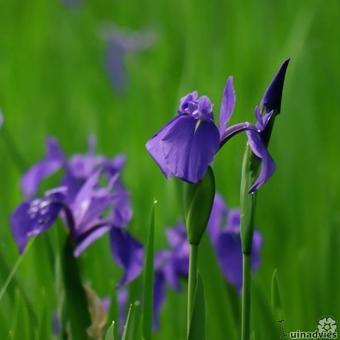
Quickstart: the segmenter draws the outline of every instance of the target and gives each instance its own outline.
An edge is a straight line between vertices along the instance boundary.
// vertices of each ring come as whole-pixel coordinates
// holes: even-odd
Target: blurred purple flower
[[[108,74],[114,89],[119,93],[125,92],[127,85],[127,71],[125,65],[125,59],[128,54],[138,52],[150,48],[156,40],[156,34],[150,31],[140,32],[128,32],[111,25],[109,27],[105,27],[104,32],[104,37],[106,44],[105,62]]]
[[[180,278],[187,278],[188,274],[189,256],[189,246],[187,242],[185,228],[183,224],[178,224],[173,228],[166,229],[167,239],[171,249],[167,250],[162,250],[155,254],[154,291],[154,318],[153,320],[154,328],[159,328],[159,314],[165,298],[167,286],[169,286],[176,291],[181,291]]]
[[[102,156],[97,156],[90,152],[86,155],[75,155],[67,161],[54,140],[49,140],[47,156],[31,168],[23,177],[22,184],[26,196],[30,196],[35,193],[42,179],[63,167],[65,174],[61,187],[47,192],[42,199],[30,199],[18,206],[11,216],[11,225],[13,234],[20,251],[24,250],[29,238],[45,231],[51,227],[59,216],[64,220],[75,246],[74,255],[78,257],[84,249],[106,232],[110,232],[110,242],[113,256],[118,265],[124,269],[124,275],[118,285],[123,285],[131,281],[139,275],[142,269],[144,251],[142,245],[124,230],[132,216],[130,196],[122,184],[119,177],[123,164],[122,156],[110,160]]]
[[[167,178],[174,176],[190,183],[196,183],[203,178],[216,153],[231,138],[241,132],[246,131],[250,147],[254,153],[261,161],[261,168],[259,176],[252,185],[248,192],[253,193],[269,179],[275,170],[275,165],[268,151],[263,139],[263,133],[268,129],[268,125],[275,110],[271,110],[264,116],[257,110],[257,121],[256,125],[246,122],[228,126],[235,106],[235,93],[232,77],[229,77],[224,90],[220,110],[219,125],[215,126],[213,115],[213,105],[207,96],[199,97],[196,91],[190,93],[181,99],[177,115],[151,138],[146,144],[146,148]],[[282,74],[286,69],[281,67],[280,71],[265,94],[263,105],[269,108],[277,106],[279,102],[277,93],[282,93],[282,89],[278,84],[283,85],[283,80],[277,82],[276,78],[283,79]]]
[[[218,194],[216,194],[213,207],[208,225],[208,232],[212,243],[221,269],[227,281],[231,283],[239,292],[242,287],[242,256],[240,232],[240,213],[239,209],[228,209],[222,197]],[[251,268],[253,272],[259,267],[260,263],[259,253],[263,242],[261,234],[255,230],[253,238],[253,250],[251,260]]]

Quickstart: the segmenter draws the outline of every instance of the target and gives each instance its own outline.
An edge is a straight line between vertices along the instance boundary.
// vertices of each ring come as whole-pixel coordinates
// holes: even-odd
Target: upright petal
[[[264,183],[266,183],[273,174],[275,170],[275,164],[266,147],[259,133],[250,130],[246,132],[248,137],[248,142],[254,154],[261,160],[261,164],[260,173],[258,177],[249,190],[249,193],[253,193],[257,191]]]
[[[277,73],[274,77],[268,88],[266,90],[263,97],[262,102],[267,112],[274,111],[275,113],[279,113],[281,109],[281,101],[283,88],[285,77],[286,72],[290,59],[286,59],[282,64],[279,69]]]
[[[141,243],[133,238],[129,233],[124,230],[120,228],[113,227],[110,233],[111,249],[113,257],[119,266],[124,269],[124,274],[122,278],[119,283],[119,286],[126,285],[137,277],[138,277],[141,272],[143,268],[144,249]]]
[[[182,115],[177,115],[152,137],[146,144],[146,148],[149,153],[154,160],[160,168],[163,173],[167,178],[171,175],[171,171],[168,167],[167,162],[165,159],[162,147],[162,140],[168,133],[171,129],[177,122],[181,116]]]
[[[46,197],[25,202],[18,206],[10,217],[10,222],[13,235],[21,253],[23,252],[29,239],[33,236],[37,235],[45,231],[53,225],[63,207],[62,202],[64,198],[64,188],[60,189],[56,189],[48,193]]]
[[[219,147],[219,134],[218,130],[212,121],[200,121],[190,116],[181,115],[175,122],[162,139],[163,153],[166,161],[167,167],[173,175],[188,182],[196,183],[203,178]]]
[[[45,158],[30,168],[23,176],[21,180],[21,188],[25,197],[28,199],[35,195],[42,180],[51,175],[59,169],[62,165],[64,161],[64,155],[61,149],[57,140],[50,137],[47,141],[46,146],[47,150]]]
[[[232,76],[229,76],[226,83],[224,90],[220,108],[219,127],[221,137],[224,133],[227,127],[235,106],[236,97],[235,90],[233,84],[233,80]]]

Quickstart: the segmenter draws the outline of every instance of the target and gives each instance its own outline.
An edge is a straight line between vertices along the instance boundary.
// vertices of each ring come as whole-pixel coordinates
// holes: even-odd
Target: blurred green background
[[[58,0],[0,0],[0,106],[4,113],[6,126],[29,165],[42,158],[46,135],[57,136],[67,154],[85,151],[88,133],[97,133],[98,152],[110,155],[122,152],[127,154],[128,160],[124,176],[126,186],[132,193],[134,216],[130,229],[140,240],[145,241],[152,197],[158,198],[156,248],[165,245],[164,227],[174,225],[181,216],[174,181],[166,181],[145,150],[144,145],[147,139],[175,114],[180,97],[194,89],[209,96],[215,104],[216,118],[226,77],[233,74],[237,95],[237,105],[232,122],[254,121],[254,108],[279,65],[287,57],[292,58],[286,78],[281,115],[276,121],[270,149],[277,166],[276,176],[259,192],[256,225],[263,235],[262,264],[254,278],[253,325],[258,340],[271,339],[270,327],[275,327],[269,317],[271,273],[277,268],[286,330],[314,330],[320,317],[331,315],[340,323],[339,265],[340,247],[340,164],[339,160],[340,54],[339,0],[231,1],[209,0],[135,1],[85,0],[77,6],[66,6]],[[56,309],[58,299],[55,284],[55,268],[51,265],[45,235],[38,238],[22,263],[0,306],[0,337],[18,339],[45,338],[40,334],[47,334],[51,315]],[[237,339],[238,317],[237,294],[229,290],[215,269],[216,262],[206,241],[199,258],[206,288],[208,340]],[[128,54],[125,59],[129,85],[124,93],[118,93],[112,88],[105,64],[105,43],[101,36],[102,25],[108,21],[128,31],[152,30],[159,36],[152,47],[141,52]],[[19,256],[10,232],[7,218],[21,199],[18,182],[21,175],[12,160],[5,143],[0,139],[0,288]],[[89,247],[81,258],[84,277],[101,296],[112,295],[117,278],[122,274],[110,257],[107,236]],[[218,190],[231,206],[238,206],[241,161],[245,143],[245,137],[239,136],[226,145],[216,158],[214,165]],[[185,284],[181,295],[170,291],[161,315],[161,329],[154,334],[156,339],[185,338]],[[36,318],[34,322],[28,317],[31,313],[24,294],[32,304]],[[140,280],[132,285],[132,296],[139,296]],[[55,227],[50,233],[53,242],[58,236]]]

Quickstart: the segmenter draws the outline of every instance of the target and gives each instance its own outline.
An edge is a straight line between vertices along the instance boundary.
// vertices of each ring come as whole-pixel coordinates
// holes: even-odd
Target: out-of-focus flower
[[[106,68],[113,87],[119,94],[125,91],[128,83],[126,66],[125,65],[125,59],[128,54],[135,53],[150,48],[155,42],[157,37],[155,33],[151,31],[131,32],[125,31],[112,25],[105,25],[103,34],[106,45],[105,59]]]
[[[216,194],[213,207],[208,225],[208,232],[212,243],[221,269],[226,279],[239,291],[242,289],[242,254],[240,232],[240,213],[239,209],[228,209],[222,197],[218,194]],[[259,267],[260,263],[259,253],[263,242],[261,234],[255,230],[253,237],[253,249],[251,257],[251,268],[253,272]]]
[[[223,94],[220,109],[219,125],[215,126],[213,115],[213,105],[207,96],[199,97],[196,91],[190,93],[181,99],[177,115],[151,138],[146,144],[146,148],[167,178],[174,176],[190,183],[196,183],[203,178],[217,151],[231,138],[241,132],[246,130],[250,147],[254,153],[261,161],[260,175],[252,185],[248,192],[254,192],[270,178],[275,168],[274,162],[268,152],[263,136],[267,130],[272,117],[279,109],[280,98],[277,93],[282,94],[282,86],[286,67],[282,66],[278,74],[265,94],[262,106],[268,108],[277,107],[263,115],[257,110],[257,121],[256,125],[246,122],[228,126],[235,106],[235,92],[232,77],[228,78]]]
[[[154,316],[153,323],[155,328],[159,328],[159,313],[164,302],[166,294],[167,286],[169,286],[176,291],[180,291],[181,287],[180,282],[180,278],[187,278],[188,274],[189,256],[189,246],[187,241],[185,228],[183,224],[179,224],[172,228],[166,229],[168,243],[170,246],[170,250],[162,250],[155,254],[154,293]]]
[[[82,251],[94,241],[105,233],[110,231],[110,242],[113,256],[118,265],[124,269],[124,274],[119,284],[123,285],[131,281],[139,275],[142,269],[144,251],[142,245],[125,230],[132,216],[130,196],[124,187],[119,177],[123,165],[122,156],[111,160],[101,156],[97,156],[92,153],[85,155],[76,155],[67,160],[56,144],[55,140],[49,140],[49,151],[45,159],[39,162],[24,175],[22,182],[22,186],[27,197],[34,194],[37,190],[41,180],[62,167],[65,173],[61,186],[55,189],[46,192],[43,198],[32,198],[21,204],[16,208],[11,217],[11,225],[13,234],[20,251],[24,250],[29,238],[45,231],[51,227],[58,217],[62,218],[68,228],[70,237],[74,243],[74,255],[79,256]]]

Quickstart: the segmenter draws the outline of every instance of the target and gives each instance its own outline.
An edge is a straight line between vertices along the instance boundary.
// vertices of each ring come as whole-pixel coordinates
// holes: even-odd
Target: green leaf
[[[126,321],[124,327],[122,338],[122,340],[135,340],[140,338],[139,334],[138,336],[139,330],[139,315],[138,310],[139,312],[140,303],[141,302],[137,301],[130,305]],[[143,339],[145,339],[144,336]]]
[[[203,285],[201,277],[198,272],[196,283],[194,302],[192,316],[188,338],[188,340],[205,340],[206,336],[205,335],[205,301]]]
[[[205,176],[202,180],[195,184],[186,183],[184,190],[184,197],[185,219],[189,244],[190,243],[196,245],[200,243],[201,238],[205,231],[207,226],[214,200],[215,194],[215,180],[213,170],[209,167]]]
[[[24,299],[20,291],[16,289],[15,310],[13,321],[11,327],[10,334],[9,338],[14,339],[29,339],[33,338],[32,330],[33,330],[30,323],[29,316]]]
[[[115,327],[115,323],[113,320],[109,328],[107,329],[105,337],[105,340],[114,340],[114,333]]]
[[[144,279],[143,302],[142,327],[142,335],[145,340],[150,340],[152,336],[153,305],[153,291],[154,269],[154,239],[155,217],[155,208],[158,201],[154,200],[151,212],[151,216],[146,249],[146,259],[144,273]]]
[[[63,251],[61,263],[63,275],[63,279],[65,294],[63,313],[63,331],[64,335],[70,333],[72,340],[80,340],[87,339],[87,329],[90,325],[90,317],[87,302],[85,291],[82,284],[76,258],[73,255],[73,246],[71,240],[68,238],[65,243]]]

